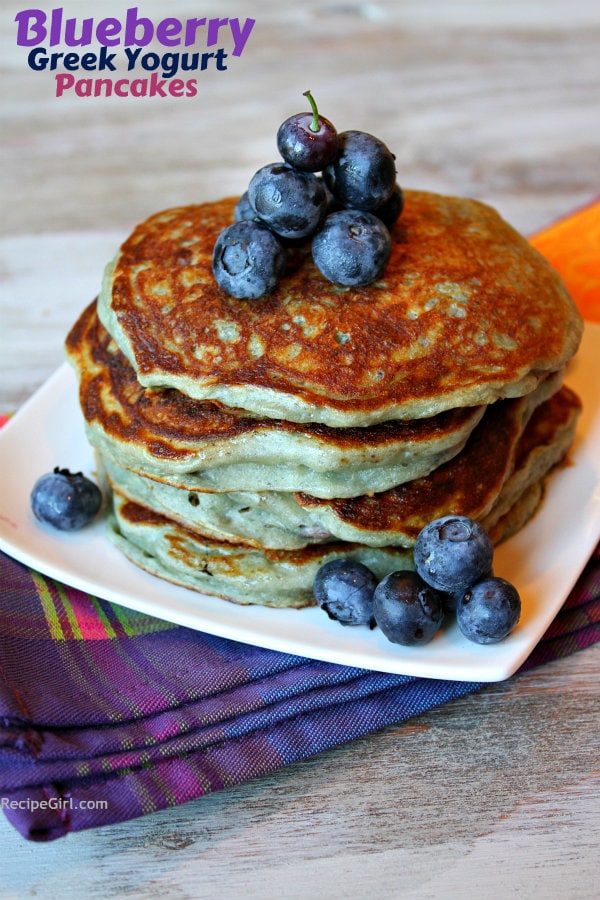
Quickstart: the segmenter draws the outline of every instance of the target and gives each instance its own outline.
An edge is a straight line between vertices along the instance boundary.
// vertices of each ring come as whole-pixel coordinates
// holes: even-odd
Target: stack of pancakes
[[[341,288],[325,280],[312,263],[309,247],[290,247],[287,273],[273,293],[253,302],[228,296],[212,278],[211,259],[216,236],[233,220],[234,200],[172,209],[152,217],[136,229],[107,268],[98,300],[84,311],[67,338],[67,353],[77,372],[86,430],[111,487],[110,537],[136,565],[170,581],[238,602],[297,607],[312,603],[312,584],[318,568],[329,559],[348,556],[363,561],[380,577],[398,568],[412,568],[412,547],[420,529],[432,519],[452,512],[482,521],[496,543],[521,528],[539,504],[548,472],[564,457],[573,439],[580,401],[563,383],[565,368],[578,347],[583,323],[559,276],[531,246],[486,205],[469,200],[407,190],[403,216],[394,228],[391,260],[380,282],[356,289]]]

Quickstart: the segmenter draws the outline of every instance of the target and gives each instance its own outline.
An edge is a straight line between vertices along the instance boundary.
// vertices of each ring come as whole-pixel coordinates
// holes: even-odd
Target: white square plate
[[[427,646],[412,648],[390,644],[378,629],[341,627],[317,608],[277,610],[256,606],[244,607],[169,584],[134,567],[107,539],[102,521],[75,533],[63,534],[37,522],[30,511],[29,496],[35,479],[57,465],[93,474],[93,454],[86,440],[78,404],[75,376],[65,362],[0,432],[0,550],[53,578],[107,600],[165,620],[232,639],[306,657],[375,670],[444,679],[491,682],[508,678],[528,656],[562,605],[600,537],[600,326],[587,323],[581,348],[568,373],[567,383],[577,391],[585,404],[568,464],[552,474],[543,506],[523,530],[498,548],[494,562],[495,572],[516,584],[524,605],[519,625],[507,639],[495,645],[480,646],[465,640],[454,623],[444,627]]]

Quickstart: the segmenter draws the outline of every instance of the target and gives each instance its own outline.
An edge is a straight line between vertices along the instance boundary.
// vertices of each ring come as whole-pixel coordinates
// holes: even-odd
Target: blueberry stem
[[[313,114],[313,118],[311,123],[309,127],[311,131],[315,132],[319,130],[319,115],[317,106],[315,101],[309,89],[308,91],[303,92],[303,96],[305,96],[308,98]]]

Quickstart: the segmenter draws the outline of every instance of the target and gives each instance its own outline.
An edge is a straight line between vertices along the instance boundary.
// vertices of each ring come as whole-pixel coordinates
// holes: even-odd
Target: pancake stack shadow
[[[209,264],[216,234],[233,219],[234,199],[165,211],[139,226],[107,268],[100,297],[85,309],[67,337],[66,349],[79,378],[80,403],[87,433],[111,490],[110,537],[133,563],[163,579],[240,603],[300,607],[313,603],[312,586],[318,568],[331,558],[352,557],[369,566],[378,577],[412,565],[412,548],[419,530],[433,518],[451,513],[481,520],[497,544],[523,527],[542,500],[546,478],[572,445],[580,403],[562,379],[581,337],[582,322],[559,277],[542,258],[491,209],[473,201],[407,191],[404,215],[394,231],[392,257],[381,283],[344,291],[320,277],[307,253],[291,249],[288,272],[274,292],[257,302],[229,298],[213,280]]]

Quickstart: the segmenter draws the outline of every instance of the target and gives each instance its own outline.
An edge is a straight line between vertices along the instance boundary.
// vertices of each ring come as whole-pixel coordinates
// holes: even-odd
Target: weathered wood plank
[[[132,101],[54,98],[51,76],[26,70],[23,54],[9,37],[3,56],[3,135],[0,312],[0,410],[16,409],[61,361],[63,336],[80,309],[97,292],[103,265],[136,222],[160,208],[241,192],[255,169],[276,157],[274,134],[281,119],[302,106],[301,91],[311,87],[323,111],[342,129],[356,127],[381,135],[397,153],[399,180],[406,186],[474,196],[494,204],[521,231],[529,233],[597,194],[600,127],[598,112],[600,6],[592,0],[446,3],[427,0],[401,2],[284,4],[262,0],[238,14],[257,18],[256,32],[243,55],[226,73],[206,72],[197,99]],[[163,813],[44,846],[26,844],[0,817],[3,852],[0,891],[3,897],[215,897],[375,897],[448,898],[469,896],[591,898],[595,895],[600,809],[598,770],[600,719],[600,645],[427,714],[259,780]],[[200,6],[173,0],[169,16],[223,15],[222,5],[210,0]],[[3,32],[11,36],[19,4],[10,1],[0,12]],[[111,6],[78,2],[77,15],[115,14]],[[148,0],[143,13],[157,19],[166,14],[164,3]]]

